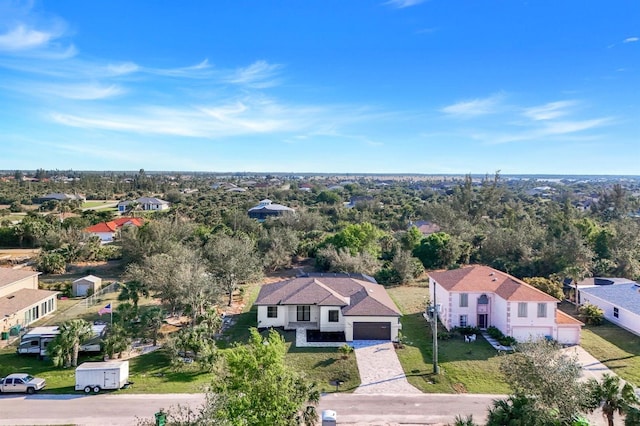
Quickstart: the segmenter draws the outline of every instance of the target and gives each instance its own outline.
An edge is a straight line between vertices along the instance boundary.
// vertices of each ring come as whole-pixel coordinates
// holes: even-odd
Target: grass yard
[[[342,360],[336,348],[298,348],[293,344],[296,335],[292,332],[281,332],[287,343],[286,363],[296,370],[304,374],[310,379],[317,382],[322,392],[335,392],[335,386],[330,385],[330,381],[340,378],[345,383],[339,387],[339,392],[352,392],[360,383],[359,374],[354,353],[346,360]],[[224,332],[224,339],[219,342],[219,347],[228,348],[234,343],[244,343],[248,341],[250,327],[257,327],[257,309],[253,305],[260,289],[260,285],[253,285],[245,288],[245,297],[246,303],[243,311],[235,316],[236,320],[233,326]]]
[[[605,320],[604,324],[597,326],[591,326],[585,325],[582,330],[580,345],[588,352],[621,377],[637,386],[640,386],[640,337],[621,328]],[[560,307],[565,312],[571,315],[576,315],[575,308],[572,304],[564,303]]]
[[[164,351],[161,350],[130,359],[130,379],[134,384],[129,389],[118,391],[128,393],[181,393],[200,392],[207,386],[211,379],[208,373],[184,371],[176,371],[171,366],[168,358]],[[74,368],[54,368],[50,361],[38,360],[36,356],[18,355],[14,346],[0,350],[0,377],[16,372],[23,372],[47,379],[47,386],[43,392],[61,394],[75,392],[74,388],[75,382]],[[101,356],[90,357],[80,355],[79,363],[87,361],[101,361]]]
[[[92,208],[97,208],[106,205],[110,207],[108,208],[112,208],[114,203],[118,203],[117,202],[116,200],[92,200],[90,201],[86,201],[82,204],[81,208],[83,209]]]
[[[438,340],[440,375],[433,375],[432,340],[431,326],[422,316],[427,300],[428,288],[423,285],[418,286],[401,286],[388,289],[389,294],[404,314],[402,319],[404,348],[396,350],[409,382],[422,391],[428,393],[509,393],[509,386],[502,378],[499,369],[502,358],[482,337],[473,343],[465,343],[461,335],[454,335],[450,340]]]

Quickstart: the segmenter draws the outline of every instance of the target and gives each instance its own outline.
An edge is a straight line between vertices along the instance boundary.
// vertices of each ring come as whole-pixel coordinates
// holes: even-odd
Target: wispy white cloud
[[[386,2],[382,4],[390,6],[397,8],[405,8],[415,6],[420,4],[424,2],[426,0],[389,0]]]
[[[97,83],[80,83],[76,84],[62,83],[58,84],[52,83],[42,83],[30,81],[23,82],[8,81],[0,84],[0,88],[23,93],[30,96],[50,98],[51,97],[74,100],[97,100],[115,97],[126,93],[126,89],[119,85],[115,84],[106,85]]]
[[[627,43],[638,42],[640,39],[639,37],[629,37],[625,39],[624,38],[623,43]]]
[[[227,80],[231,83],[257,88],[266,88],[275,86],[278,82],[275,78],[282,65],[276,64],[271,64],[264,60],[260,60],[255,62],[247,67],[237,69]]]
[[[125,75],[133,73],[139,70],[140,68],[138,65],[132,62],[126,62],[122,63],[116,64],[111,64],[107,65],[106,70],[107,68],[108,73],[116,76]]]
[[[46,45],[54,36],[53,34],[28,28],[24,25],[19,25],[6,33],[0,35],[0,50],[11,51],[30,49]]]
[[[523,114],[527,117],[537,121],[542,120],[552,120],[567,115],[570,111],[568,110],[578,104],[576,101],[568,100],[570,101],[561,101],[551,102],[544,105],[527,108],[525,109]]]
[[[497,112],[498,107],[504,99],[504,94],[498,93],[488,97],[462,101],[442,108],[441,111],[449,115],[463,117],[471,117],[490,114]]]

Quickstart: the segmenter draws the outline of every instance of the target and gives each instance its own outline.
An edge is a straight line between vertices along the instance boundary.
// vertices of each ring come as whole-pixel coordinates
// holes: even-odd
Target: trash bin
[[[0,339],[3,340],[8,340],[9,338],[9,332],[5,331],[4,331],[0,333]]]
[[[166,413],[162,410],[158,411],[160,412],[155,413],[155,425],[158,426],[165,426],[166,424]]]
[[[335,411],[331,410],[323,410],[322,413],[322,426],[336,426],[337,422],[337,415]]]

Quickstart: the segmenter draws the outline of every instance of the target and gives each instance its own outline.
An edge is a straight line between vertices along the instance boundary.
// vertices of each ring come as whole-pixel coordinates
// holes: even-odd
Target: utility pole
[[[436,292],[437,290],[434,285],[433,304],[430,308],[432,319],[432,325],[433,347],[433,374],[440,374],[440,371],[438,363],[438,341],[437,337],[438,319],[439,313],[441,306],[436,303]]]

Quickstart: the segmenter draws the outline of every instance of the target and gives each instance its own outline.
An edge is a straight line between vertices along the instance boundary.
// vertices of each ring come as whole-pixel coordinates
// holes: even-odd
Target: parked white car
[[[13,373],[4,378],[0,378],[0,392],[6,393],[13,392],[18,392],[32,394],[44,388],[46,385],[45,379],[33,377],[33,376],[23,373]]]

